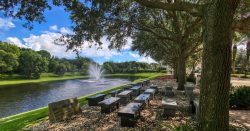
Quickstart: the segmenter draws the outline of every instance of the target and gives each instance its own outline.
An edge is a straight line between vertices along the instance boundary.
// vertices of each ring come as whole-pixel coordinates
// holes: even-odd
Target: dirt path
[[[242,124],[249,129],[250,129],[250,110],[230,110],[229,115],[230,113],[230,118],[237,122]]]

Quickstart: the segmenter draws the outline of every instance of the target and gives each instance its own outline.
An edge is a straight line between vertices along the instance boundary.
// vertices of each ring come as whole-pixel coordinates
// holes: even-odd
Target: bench
[[[92,96],[87,98],[88,102],[88,105],[91,106],[98,106],[98,103],[101,101],[103,101],[106,95],[104,94],[98,94],[94,96]]]
[[[111,97],[115,97],[123,90],[121,89],[116,89],[118,90],[114,90],[109,93]]]
[[[151,99],[155,98],[155,94],[156,90],[154,89],[146,89],[143,94],[150,94],[150,99]]]
[[[169,97],[173,97],[174,96],[173,87],[171,86],[165,86],[165,96]]]
[[[163,116],[169,117],[174,116],[177,109],[178,108],[176,100],[171,98],[165,97],[162,99],[162,106],[164,110],[163,112]]]
[[[51,123],[58,122],[65,120],[69,118],[73,115],[77,114],[81,112],[80,104],[78,102],[77,98],[72,98],[70,99],[63,100],[56,102],[50,103],[48,104],[49,114],[49,120]]]
[[[131,127],[135,126],[136,123],[138,118],[140,117],[140,113],[142,105],[141,103],[130,103],[118,111],[118,115],[120,118],[121,122],[121,126]]]
[[[135,86],[130,89],[130,90],[134,91],[132,92],[132,96],[134,96],[134,97],[139,95],[140,93],[140,91],[141,87],[139,86]]]
[[[142,103],[143,107],[146,106],[150,105],[149,104],[150,94],[141,94],[135,98],[134,101],[136,103]]]
[[[123,105],[127,104],[132,98],[132,90],[127,90],[123,91],[116,96],[121,98],[120,103]]]
[[[195,87],[195,85],[191,83],[188,83],[184,85],[185,89],[185,95],[189,97],[189,98],[191,102],[194,98],[194,94],[193,91]]]
[[[119,108],[120,100],[120,98],[118,97],[111,97],[109,98],[104,100],[98,103],[101,107],[101,113],[109,113]]]
[[[134,87],[132,86],[134,85],[130,84],[123,87],[124,90],[130,90],[130,88]]]
[[[153,89],[155,89],[157,94],[158,92],[158,86],[156,85],[152,85],[148,88]]]

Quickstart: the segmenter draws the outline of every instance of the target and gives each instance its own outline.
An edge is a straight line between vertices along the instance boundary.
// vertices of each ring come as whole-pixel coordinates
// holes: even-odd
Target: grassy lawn
[[[34,83],[47,82],[52,81],[56,81],[72,79],[87,78],[89,77],[87,76],[82,76],[78,74],[74,74],[68,73],[61,77],[51,73],[43,73],[40,79],[32,79],[30,80],[17,78],[19,77],[17,75],[13,75],[15,76],[15,79],[9,79],[5,77],[5,80],[0,80],[0,86],[9,85],[21,84]],[[151,76],[159,73],[138,73],[134,74],[109,74],[105,76],[129,76],[142,77],[146,77]]]
[[[48,108],[47,106],[38,109],[22,113],[4,118],[0,119],[0,131],[11,131],[22,130],[25,126],[34,124],[40,121],[48,118]],[[154,78],[163,75],[163,73],[140,73],[136,74],[117,74],[107,75],[110,76],[133,76],[143,78],[153,79]],[[108,94],[111,91],[122,87],[125,85],[120,85],[122,86],[115,87],[111,89],[106,90],[87,95],[88,96],[83,96],[78,98],[81,105],[86,104],[87,101],[86,98],[92,95],[94,95],[100,93]],[[54,79],[50,78],[50,77],[46,79],[52,80]],[[141,79],[138,79],[134,81],[138,81]],[[81,77],[83,77],[82,75]],[[43,79],[42,77],[41,79]]]

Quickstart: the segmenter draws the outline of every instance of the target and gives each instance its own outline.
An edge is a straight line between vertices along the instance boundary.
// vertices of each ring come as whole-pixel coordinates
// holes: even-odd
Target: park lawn
[[[0,131],[14,131],[21,130],[25,127],[37,123],[42,120],[47,119],[48,119],[48,106],[44,107],[26,112],[11,116],[0,119]],[[107,75],[110,76],[132,76],[139,77],[141,78],[134,81],[138,81],[142,79],[142,78],[153,79],[159,76],[161,76],[165,74],[163,73],[139,73],[137,74],[117,74]],[[99,93],[108,94],[110,91],[115,90],[124,86],[125,85],[120,85],[122,86],[114,87],[114,88],[98,92],[84,96],[78,98],[80,104],[82,105],[87,103],[87,102],[86,98],[92,95],[98,94]]]
[[[89,76],[84,76],[77,74],[73,74],[69,73],[63,76],[61,76],[61,77],[51,73],[44,73],[42,74],[40,79],[29,79],[31,80],[23,79],[12,79],[4,80],[0,80],[0,86],[9,85],[25,84],[32,83],[37,83],[44,82],[57,81],[73,79],[89,78],[87,77]],[[159,73],[137,73],[133,74],[108,74],[104,76],[126,76],[143,77],[148,77]]]

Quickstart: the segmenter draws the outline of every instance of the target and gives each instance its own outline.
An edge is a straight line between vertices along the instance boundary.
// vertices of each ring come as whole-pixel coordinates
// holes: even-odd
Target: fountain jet
[[[101,66],[100,66],[96,64],[90,64],[89,68],[88,73],[91,79],[92,78],[93,78],[98,81],[102,78],[103,71],[104,71]]]

